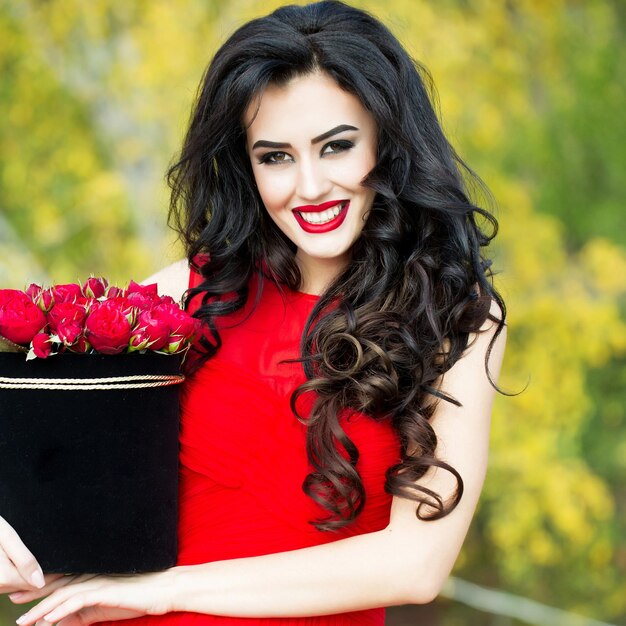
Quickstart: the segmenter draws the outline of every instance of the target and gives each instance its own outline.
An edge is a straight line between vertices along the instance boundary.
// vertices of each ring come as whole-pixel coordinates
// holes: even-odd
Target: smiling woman
[[[204,75],[181,154],[168,173],[172,191],[170,218],[186,247],[187,261],[161,271],[152,279],[176,294],[188,286],[184,306],[202,321],[205,331],[187,362],[189,376],[181,401],[178,566],[164,572],[128,577],[49,578],[43,590],[21,594],[19,603],[47,595],[20,623],[30,626],[42,617],[69,626],[132,618],[128,626],[203,626],[266,622],[286,625],[337,626],[384,624],[384,606],[429,602],[438,594],[456,559],[476,507],[486,470],[491,408],[504,347],[504,304],[494,287],[485,248],[496,233],[496,220],[467,196],[461,172],[471,174],[443,135],[425,86],[426,73],[376,18],[340,2],[330,1],[283,8],[240,27],[218,51]]]
[[[297,249],[296,257],[303,279],[302,290],[319,294],[348,263],[350,248],[360,235],[376,192],[362,184],[377,163],[377,129],[375,120],[355,95],[344,90],[326,73],[317,71],[293,78],[284,84],[272,83],[249,106],[244,116],[247,141],[254,176],[260,197],[271,219]]]

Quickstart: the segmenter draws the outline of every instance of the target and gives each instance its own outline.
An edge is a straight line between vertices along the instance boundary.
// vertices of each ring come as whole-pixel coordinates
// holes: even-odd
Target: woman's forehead
[[[320,72],[295,77],[285,84],[269,84],[265,90],[251,102],[244,115],[243,121],[249,140],[263,139],[277,141],[287,141],[301,136],[313,138],[338,125],[349,124],[359,128],[364,125],[373,123],[372,117],[355,95],[341,88],[335,80],[327,74]]]

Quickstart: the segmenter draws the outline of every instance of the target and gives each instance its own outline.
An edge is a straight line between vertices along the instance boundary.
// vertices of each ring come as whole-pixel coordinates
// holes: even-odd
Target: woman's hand
[[[173,604],[175,567],[163,572],[129,575],[97,575],[89,574],[55,580],[41,589],[22,593],[17,596],[11,594],[10,599],[17,603],[25,603],[44,596],[48,596],[16,621],[22,626],[30,626],[34,624],[41,626],[57,623],[61,626],[86,626],[96,622],[110,620],[121,620],[148,615],[161,615],[172,611]]]
[[[35,557],[26,547],[14,529],[7,521],[0,517],[0,594],[31,590],[41,588],[44,584],[53,582],[64,575],[61,574],[51,574],[44,576],[42,571]]]

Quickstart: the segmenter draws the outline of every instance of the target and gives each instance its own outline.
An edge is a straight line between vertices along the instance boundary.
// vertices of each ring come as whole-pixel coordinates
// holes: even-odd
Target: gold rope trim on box
[[[39,389],[72,390],[76,391],[85,390],[99,390],[145,388],[167,386],[182,383],[186,378],[182,375],[133,375],[129,376],[96,378],[87,379],[83,378],[12,378],[0,376],[0,389]]]

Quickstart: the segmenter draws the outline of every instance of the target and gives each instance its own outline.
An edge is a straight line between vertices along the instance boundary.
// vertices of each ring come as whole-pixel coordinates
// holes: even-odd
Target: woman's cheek
[[[340,162],[336,160],[333,165],[332,169],[327,172],[328,177],[332,180],[337,187],[348,190],[358,191],[362,181],[372,169],[374,165],[366,162],[361,155],[360,158],[346,159]]]
[[[291,194],[289,184],[283,179],[279,177],[264,177],[262,181],[257,180],[257,187],[262,200],[266,208],[271,211],[283,208],[289,205]]]

